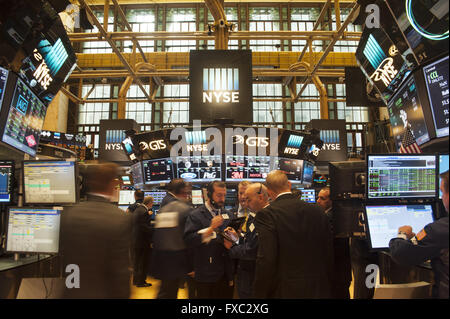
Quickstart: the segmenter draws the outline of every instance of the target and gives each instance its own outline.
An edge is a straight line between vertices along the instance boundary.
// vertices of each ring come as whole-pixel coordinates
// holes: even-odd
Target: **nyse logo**
[[[203,95],[202,99],[203,103],[215,103],[219,104],[224,103],[239,103],[239,68],[203,68]]]
[[[296,155],[298,155],[299,151],[299,149],[295,148],[286,147],[284,151],[285,154]]]
[[[139,143],[141,150],[147,150],[149,149],[154,151],[158,150],[162,150],[167,148],[167,146],[164,140],[155,140],[148,143],[146,142],[141,142]]]
[[[340,137],[339,130],[323,130],[321,131],[320,132],[320,138],[324,143],[322,150],[333,151],[339,151],[341,150],[340,145]]]
[[[105,150],[114,150],[112,151],[119,150],[123,150],[122,145],[119,143],[107,143],[109,144],[105,144]]]
[[[197,152],[201,151],[202,152],[206,152],[208,149],[208,145],[206,144],[200,144],[198,145],[187,145],[186,147],[188,152]]]

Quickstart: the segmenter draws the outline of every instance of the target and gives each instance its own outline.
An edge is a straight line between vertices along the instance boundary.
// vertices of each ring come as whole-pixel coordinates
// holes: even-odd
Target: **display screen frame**
[[[60,240],[61,242],[61,215],[63,214],[64,208],[62,207],[39,207],[35,206],[31,207],[14,207],[12,206],[8,208],[7,218],[6,233],[6,242],[5,246],[6,252],[13,253],[25,253],[29,254],[31,253],[46,254],[50,254],[54,255],[59,254],[59,251],[61,247]],[[15,209],[24,210],[24,211],[29,210],[44,210],[53,211],[55,210],[59,212],[59,226],[58,243],[58,247],[56,252],[48,251],[23,251],[9,250],[8,247],[9,229],[10,211]]]
[[[175,168],[176,170],[175,164],[170,156],[166,158],[152,159],[147,159],[142,161],[142,165],[143,179],[144,185],[153,185],[169,183],[171,180],[175,178]],[[171,175],[168,179],[156,181],[151,181],[147,182],[146,177],[145,167],[145,163],[148,162],[162,161],[162,160],[166,161],[170,160],[172,162],[168,165],[171,165]]]
[[[79,181],[78,177],[79,171],[78,165],[76,161],[71,159],[63,160],[62,158],[57,160],[28,160],[22,161],[22,165],[23,173],[22,171],[23,194],[23,198],[24,204],[29,205],[27,204],[36,205],[47,205],[51,204],[62,205],[67,205],[76,204],[79,200],[80,192]],[[25,164],[30,163],[44,163],[47,162],[68,162],[73,163],[74,167],[74,173],[73,180],[75,184],[75,201],[66,202],[56,201],[51,202],[53,203],[45,202],[31,202],[27,201],[25,182]]]

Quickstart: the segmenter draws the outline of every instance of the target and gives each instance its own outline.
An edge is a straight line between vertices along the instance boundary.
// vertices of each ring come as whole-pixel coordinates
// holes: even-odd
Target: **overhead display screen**
[[[226,155],[226,181],[240,181],[244,180],[259,181],[264,181],[273,166],[271,163],[271,156],[244,156]]]
[[[10,161],[0,160],[0,203],[9,203],[11,199],[11,195],[12,187],[11,185],[12,181],[12,177],[14,173],[14,165],[13,161]]]
[[[433,222],[433,213],[431,205],[401,205],[397,206],[365,206],[371,246],[374,249],[381,249],[388,248],[390,240],[397,237],[399,227],[406,225],[411,225],[413,233],[417,233],[421,230],[428,224]]]
[[[314,164],[310,162],[306,161],[304,161],[303,178],[303,183],[306,184],[312,184],[313,180],[314,168]]]
[[[7,80],[9,72],[5,69],[1,67],[0,68],[0,110],[2,105],[5,89]]]
[[[406,127],[410,127],[413,135],[418,145],[420,145],[430,140],[420,100],[418,95],[415,81],[412,75],[402,86],[393,97],[391,101],[388,104],[388,109],[394,137],[398,150],[400,147],[401,143]]]
[[[60,217],[63,208],[9,208],[8,230],[6,246],[6,250],[10,252],[22,252],[45,253],[59,253]]]
[[[2,141],[34,157],[39,143],[40,136],[46,113],[47,107],[27,86],[22,80],[18,79],[14,92],[6,122],[2,138]]]
[[[423,68],[427,90],[434,120],[437,137],[449,136],[449,61],[449,56],[446,57],[428,65]]]
[[[142,166],[141,162],[139,162],[132,165],[131,166],[131,172],[133,179],[134,186],[138,188],[143,186],[144,181],[143,179]]]
[[[144,184],[150,184],[169,183],[174,177],[173,161],[169,158],[165,158],[167,159],[147,160],[143,161],[143,168]]]
[[[221,154],[216,156],[182,156],[177,158],[177,177],[184,179],[188,181],[212,181],[221,180],[222,170],[222,164],[221,166],[222,158]]]
[[[60,204],[67,203],[76,203],[76,188],[75,161],[23,161],[24,177],[25,203],[56,203]]]
[[[436,156],[432,155],[368,155],[368,199],[405,198],[436,197]]]
[[[303,171],[303,160],[280,158],[276,160],[276,169],[278,169],[286,173],[287,176],[289,181],[293,183],[302,183]]]

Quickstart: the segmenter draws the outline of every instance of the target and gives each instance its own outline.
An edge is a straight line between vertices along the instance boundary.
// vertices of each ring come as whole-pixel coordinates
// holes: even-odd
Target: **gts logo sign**
[[[148,143],[146,142],[141,142],[139,143],[141,151],[142,150],[153,150],[153,151],[166,149],[167,147],[166,142],[165,144],[164,140],[155,140]]]

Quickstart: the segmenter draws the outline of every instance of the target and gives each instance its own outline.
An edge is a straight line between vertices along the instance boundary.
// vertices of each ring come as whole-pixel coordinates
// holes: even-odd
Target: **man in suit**
[[[351,271],[350,248],[349,237],[339,237],[339,234],[335,234],[333,224],[334,222],[333,217],[333,203],[330,197],[330,188],[326,187],[319,191],[317,203],[323,209],[325,214],[329,219],[331,227],[333,231],[334,261],[334,269],[332,281],[332,297],[338,299],[350,299],[349,289],[352,278]]]
[[[145,194],[142,190],[136,190],[134,194],[135,201],[136,202],[132,204],[127,208],[126,213],[133,213],[135,209],[140,205],[138,204],[142,204],[143,200],[144,200]]]
[[[115,163],[90,165],[87,169],[85,177],[88,194],[87,200],[66,209],[61,216],[61,234],[60,249],[64,270],[69,265],[77,265],[79,272],[69,273],[66,281],[76,283],[79,278],[79,287],[70,288],[66,287],[63,298],[128,298],[130,290],[130,277],[128,251],[130,245],[131,223],[131,216],[124,214],[117,206],[113,205],[110,201],[119,183],[117,178],[118,167]]]
[[[267,189],[262,183],[253,183],[246,189],[245,196],[249,207],[251,211],[248,216],[245,227],[246,231],[241,233],[239,238],[238,234],[230,227],[226,229],[239,239],[237,242],[232,242],[224,239],[224,245],[229,251],[230,257],[238,260],[237,267],[237,290],[240,299],[247,299],[254,298],[253,283],[254,283],[256,259],[258,247],[258,239],[254,223],[257,213],[269,205]]]
[[[266,184],[269,196],[272,200],[271,204],[259,212],[256,216],[255,224],[258,235],[258,251],[257,255],[254,290],[256,298],[327,298],[331,297],[331,289],[330,284],[333,265],[333,248],[332,235],[328,219],[319,206],[299,201],[297,197],[291,193],[291,185],[284,172],[276,170],[269,173],[266,179]]]
[[[189,257],[188,250],[183,238],[186,220],[192,208],[188,203],[191,187],[188,182],[183,182],[184,187],[174,191],[177,199],[164,206],[158,213],[156,217],[153,239],[152,272],[154,277],[161,280],[160,288],[156,299],[176,299],[178,290],[180,285],[192,271],[192,263]],[[189,298],[194,298],[196,294],[192,295],[192,287],[189,287]]]
[[[194,276],[198,299],[204,299],[232,298],[233,290],[233,270],[232,261],[229,256],[227,251],[223,244],[223,239],[219,234],[229,225],[232,215],[223,208],[225,203],[226,191],[226,183],[216,181],[209,184],[207,188],[207,200],[205,204],[193,210],[187,219],[185,228],[184,237],[187,244],[193,250]]]
[[[170,202],[178,200],[176,194],[180,192],[185,186],[185,182],[181,179],[174,179],[172,180],[171,180],[167,187],[167,193],[165,197],[162,200],[160,204],[160,209],[161,209]]]
[[[149,196],[144,198],[142,204],[138,204],[133,213],[132,218],[133,222],[132,233],[132,243],[134,260],[133,261],[133,284],[137,287],[148,287],[152,285],[146,282],[147,274],[149,266],[152,233],[151,220],[151,216],[154,212],[151,210],[154,201],[153,197]]]

